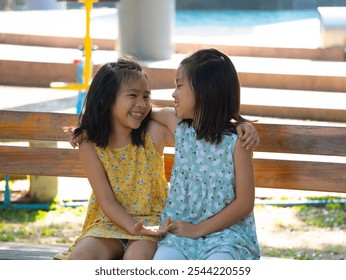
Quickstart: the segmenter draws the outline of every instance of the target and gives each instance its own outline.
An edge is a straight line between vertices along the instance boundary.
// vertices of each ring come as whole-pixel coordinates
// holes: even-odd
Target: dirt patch
[[[274,207],[268,206],[262,207],[260,206],[255,208],[255,214],[258,238],[264,255],[275,256],[287,256],[300,259],[346,259],[346,230],[339,228],[323,228],[314,226],[310,226],[303,222],[299,217],[297,209],[290,207]]]

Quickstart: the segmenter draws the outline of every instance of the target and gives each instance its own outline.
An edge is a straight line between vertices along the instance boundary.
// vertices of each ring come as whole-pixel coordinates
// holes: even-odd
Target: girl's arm
[[[175,109],[171,107],[163,107],[161,108],[157,107],[153,107],[151,116],[153,120],[158,122],[165,126],[174,134],[176,126],[179,120],[176,116]],[[245,123],[239,123],[236,128],[239,139],[243,140],[242,147],[247,150],[251,150],[259,144],[260,140],[257,132],[255,127],[250,123],[243,122]]]
[[[153,120],[158,122],[165,126],[174,134],[175,132],[176,126],[179,120],[176,115],[175,110],[174,108],[170,107],[153,107],[152,110],[151,116]]]
[[[187,223],[180,220],[172,221],[169,227],[170,232],[179,236],[184,236],[192,238],[198,238],[214,232],[220,231],[231,226],[246,216],[253,211],[255,195],[255,188],[253,167],[252,158],[252,152],[242,148],[240,140],[237,140],[235,147],[234,156],[235,178],[235,187],[236,199],[230,204],[218,213],[208,219],[196,224]]]
[[[166,147],[174,147],[175,144],[174,133],[171,132],[169,128],[156,121],[152,120],[151,120],[148,127],[148,130],[156,147],[159,152],[163,155],[165,146]]]
[[[115,224],[122,228],[130,234],[133,235],[161,235],[161,232],[144,227],[142,222],[135,222],[134,220],[119,203],[116,199],[107,177],[106,173],[100,160],[99,159],[92,143],[87,141],[82,141],[79,145],[79,151],[80,159],[97,200],[101,208],[107,217]]]

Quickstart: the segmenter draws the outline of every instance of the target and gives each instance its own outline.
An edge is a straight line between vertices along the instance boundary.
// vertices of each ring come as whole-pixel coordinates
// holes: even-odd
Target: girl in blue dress
[[[249,122],[240,115],[240,85],[236,69],[228,56],[214,49],[207,49],[198,51],[186,58],[180,63],[176,77],[176,88],[173,94],[175,109],[169,108],[156,109],[152,115],[153,119],[158,121],[167,126],[175,135],[175,161],[172,173],[170,190],[162,216],[162,222],[169,218],[172,220],[168,227],[169,232],[160,242],[155,254],[154,259],[223,260],[239,260],[260,259],[260,252],[253,213],[255,193],[255,187],[252,157],[252,150],[243,148],[250,144],[242,141],[241,130],[236,128],[238,123]],[[258,141],[253,138],[247,138],[251,141]]]

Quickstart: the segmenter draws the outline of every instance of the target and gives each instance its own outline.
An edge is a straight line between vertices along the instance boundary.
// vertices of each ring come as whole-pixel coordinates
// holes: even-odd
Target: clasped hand
[[[168,232],[170,223],[170,218],[167,218],[162,226],[144,226],[144,222],[141,220],[135,223],[135,224],[132,229],[129,233],[133,235],[137,235],[156,236],[160,236],[164,235]]]
[[[164,236],[168,232],[181,237],[187,237],[195,239],[201,237],[198,233],[197,227],[198,225],[186,222],[181,220],[177,220],[171,221],[170,218],[167,218],[162,226],[144,226],[143,221],[139,221],[134,225],[133,230],[131,234],[136,235],[159,236]]]
[[[199,234],[198,228],[198,224],[194,224],[186,222],[182,220],[173,220],[168,226],[167,231],[177,236],[184,237],[186,237],[194,239],[198,238],[202,235]]]

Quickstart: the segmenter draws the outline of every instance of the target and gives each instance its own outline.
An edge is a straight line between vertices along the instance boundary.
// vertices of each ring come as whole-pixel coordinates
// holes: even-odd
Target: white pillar
[[[50,0],[27,0],[27,10],[45,10],[62,9],[66,9],[66,1]]]
[[[318,7],[319,17],[320,15],[321,33],[321,48],[338,47],[346,47],[346,7]]]
[[[170,59],[173,52],[173,43],[172,39],[173,35],[173,30],[175,23],[175,0],[121,0],[117,3],[118,13],[118,37],[117,50],[120,55],[131,55],[140,60],[153,61]]]

